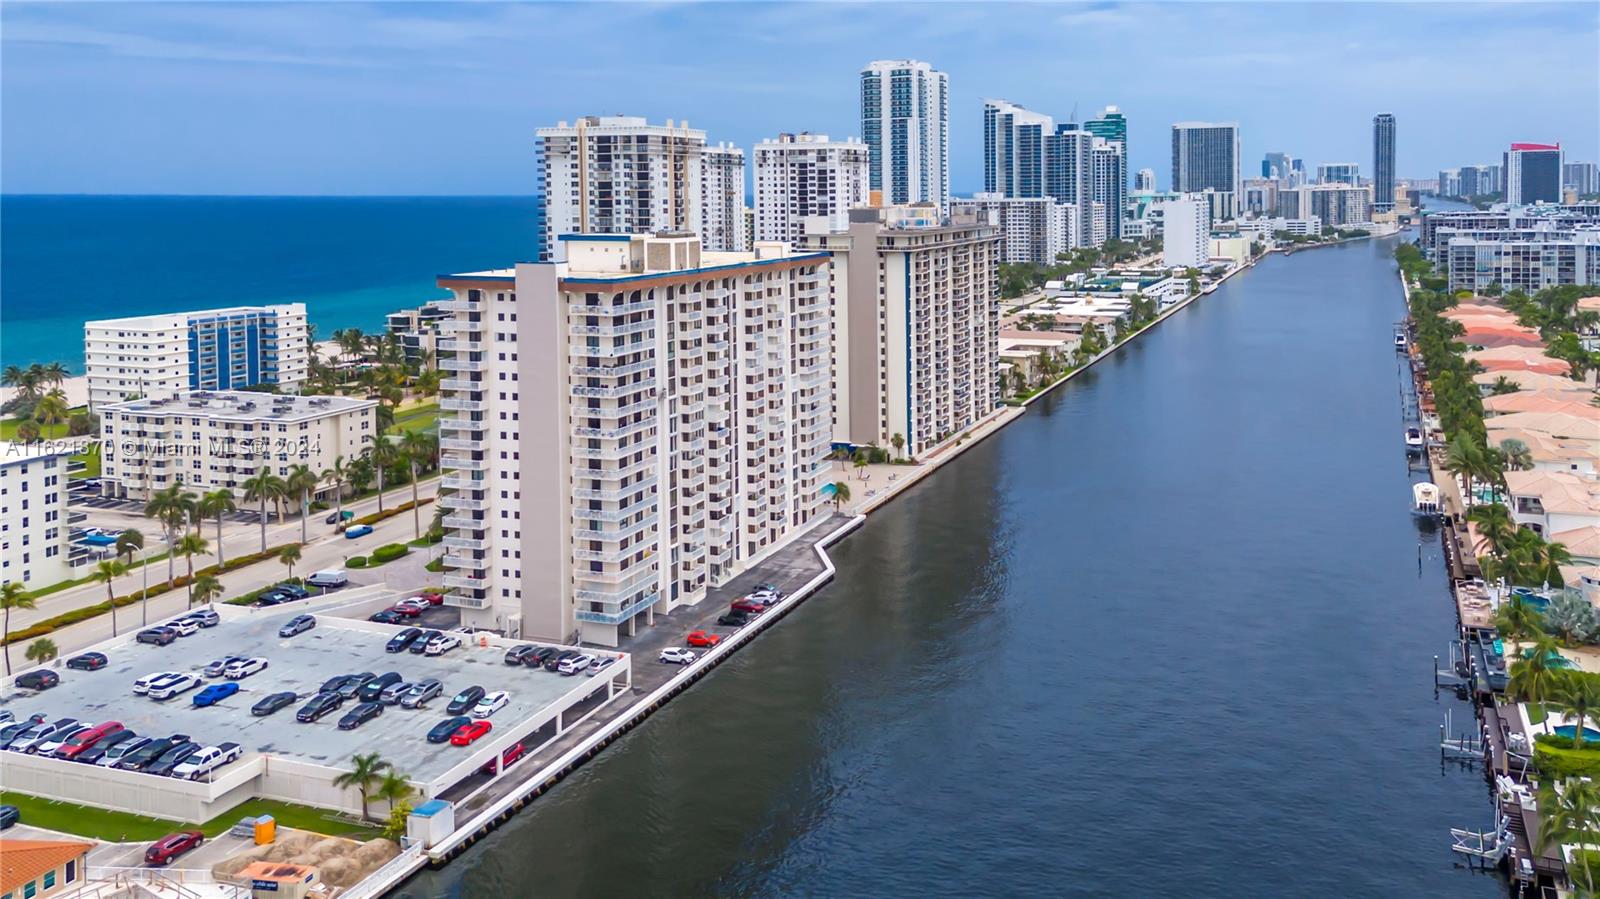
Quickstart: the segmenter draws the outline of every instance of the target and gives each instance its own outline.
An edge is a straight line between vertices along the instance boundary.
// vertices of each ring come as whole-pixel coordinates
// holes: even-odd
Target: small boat
[[[1425,448],[1425,442],[1422,433],[1419,428],[1413,427],[1407,427],[1405,434],[1405,444],[1408,455],[1421,455]]]
[[[1402,331],[1395,334],[1394,339],[1394,345],[1397,352],[1405,352],[1408,347],[1408,339],[1406,334]]]
[[[1430,517],[1440,515],[1440,497],[1439,488],[1431,482],[1422,482],[1413,484],[1413,513],[1420,516]]]

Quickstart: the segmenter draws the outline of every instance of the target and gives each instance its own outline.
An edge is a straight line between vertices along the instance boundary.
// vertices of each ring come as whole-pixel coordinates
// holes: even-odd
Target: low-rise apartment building
[[[279,396],[252,392],[188,391],[171,398],[152,398],[105,405],[100,411],[102,430],[101,495],[145,501],[151,494],[178,482],[197,492],[226,488],[243,497],[242,484],[264,467],[284,477],[298,464],[321,474],[338,458],[354,459],[377,437],[376,401],[336,396]],[[332,485],[321,485],[314,495],[332,491]]]
[[[827,514],[831,428],[829,258],[762,241],[749,253],[706,252],[693,235],[566,235],[553,262],[438,278],[455,296],[442,352],[441,416],[446,602],[461,608],[464,622],[531,638],[618,644],[662,612],[693,603]]]
[[[87,552],[70,544],[70,527],[74,515],[81,519],[83,514],[68,512],[69,448],[50,440],[31,443],[0,442],[0,583],[18,583],[32,589],[70,579],[73,567],[87,562]]]

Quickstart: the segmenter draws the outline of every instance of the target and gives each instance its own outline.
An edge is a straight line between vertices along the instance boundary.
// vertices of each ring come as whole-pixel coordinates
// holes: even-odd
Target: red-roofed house
[[[6,839],[0,841],[0,899],[41,899],[64,892],[70,887],[75,890],[86,877],[86,857],[93,844],[85,842]]]

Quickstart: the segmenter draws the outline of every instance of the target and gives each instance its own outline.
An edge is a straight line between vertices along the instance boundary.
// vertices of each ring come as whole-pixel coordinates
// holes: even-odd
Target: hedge
[[[405,544],[388,544],[376,548],[370,555],[371,564],[378,565],[390,562],[407,555],[411,550]]]
[[[443,560],[441,556],[427,563],[424,567],[426,571],[437,573],[443,571]]]
[[[368,558],[364,556],[353,556],[345,560],[345,567],[359,569],[364,568],[368,566]]]
[[[1541,772],[1558,778],[1573,777],[1600,777],[1600,751],[1585,748],[1579,749],[1564,748],[1537,740],[1534,749],[1534,763]]]
[[[426,498],[415,504],[409,501],[384,511],[357,518],[348,524],[352,525],[371,525],[409,511],[414,507],[433,502],[433,498]]]

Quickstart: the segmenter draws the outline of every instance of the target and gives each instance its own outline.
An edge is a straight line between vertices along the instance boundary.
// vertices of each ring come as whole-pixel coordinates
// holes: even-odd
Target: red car
[[[57,757],[67,759],[75,759],[103,739],[124,729],[120,722],[108,721],[77,735],[56,750]]]
[[[508,767],[518,761],[524,756],[526,749],[523,743],[517,742],[504,750],[498,764]],[[480,769],[483,774],[497,774],[497,761],[492,759]]]
[[[432,605],[442,605],[444,598],[443,594],[427,592],[418,595]]]
[[[709,634],[703,630],[696,630],[688,634],[686,640],[688,645],[692,647],[713,647],[720,643],[721,639],[721,635]]]
[[[407,618],[415,618],[421,616],[421,609],[415,606],[402,604],[397,604],[388,610]]]
[[[493,725],[487,720],[476,720],[457,729],[450,738],[450,744],[457,746],[468,746],[491,731]]]
[[[146,864],[163,867],[179,856],[200,846],[204,838],[200,831],[183,831],[162,838],[150,846],[145,853]]]
[[[767,607],[759,602],[751,600],[747,598],[742,598],[733,602],[730,607],[732,610],[745,612],[754,615],[759,614],[765,611]]]

